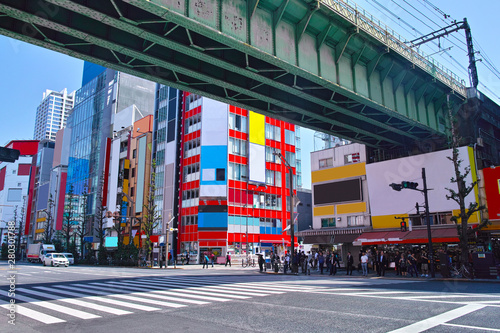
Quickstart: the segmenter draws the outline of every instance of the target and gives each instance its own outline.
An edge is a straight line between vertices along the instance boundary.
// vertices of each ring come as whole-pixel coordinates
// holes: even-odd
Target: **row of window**
[[[201,115],[200,113],[198,114],[193,116],[186,119],[185,122],[185,134],[193,133],[194,132],[201,129]]]

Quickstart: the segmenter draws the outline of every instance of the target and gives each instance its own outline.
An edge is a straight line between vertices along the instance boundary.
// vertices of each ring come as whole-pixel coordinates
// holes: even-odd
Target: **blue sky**
[[[67,87],[69,91],[80,89],[83,64],[80,60],[5,37],[0,35],[0,57],[1,69],[0,94],[2,121],[0,136],[0,145],[4,145],[13,139],[32,139],[36,109],[42,98],[43,92],[47,89],[59,91]],[[349,0],[350,3],[357,4],[407,39],[411,39],[439,28],[432,20],[444,27],[448,24],[441,19],[442,15],[429,4],[432,4],[456,20],[468,19],[475,42],[483,50],[494,65],[500,67],[500,53],[497,33],[494,27],[500,11],[500,0],[483,0],[475,2],[467,0]],[[459,46],[453,45],[446,40],[441,40],[441,48],[453,47],[446,53],[432,56],[438,61],[468,82],[467,71],[468,61],[467,54],[460,47],[465,48],[461,41],[466,41],[462,30],[449,39]],[[490,97],[500,104],[500,79],[487,69],[485,62],[478,62],[479,81],[485,84],[487,88],[479,88]],[[309,154],[314,148],[313,132],[302,129],[302,145],[303,179],[304,187],[310,188]],[[435,45],[423,45],[421,49],[429,55],[439,48]],[[408,12],[404,9],[410,9],[411,4],[415,9]],[[482,58],[481,54],[476,58]]]

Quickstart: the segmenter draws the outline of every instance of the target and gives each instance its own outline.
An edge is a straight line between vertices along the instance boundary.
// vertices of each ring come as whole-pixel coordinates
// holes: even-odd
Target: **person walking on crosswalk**
[[[227,252],[226,257],[226,261],[225,265],[227,268],[228,262],[230,267],[231,267],[231,256],[229,252]]]
[[[205,268],[205,266],[208,270],[209,264],[209,259],[207,253],[204,253],[203,263],[203,267],[201,268]]]

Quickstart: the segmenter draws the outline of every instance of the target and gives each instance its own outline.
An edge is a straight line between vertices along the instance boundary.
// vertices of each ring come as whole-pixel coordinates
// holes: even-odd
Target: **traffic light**
[[[8,148],[4,147],[0,147],[0,162],[8,162],[12,163],[16,161],[19,158],[20,152],[19,150],[15,149]]]
[[[391,186],[393,190],[397,191],[401,191],[402,187],[402,185],[400,184],[393,183],[389,184],[390,188]]]
[[[402,188],[412,189],[416,189],[418,187],[418,183],[415,182],[403,181],[401,183]]]
[[[407,225],[405,221],[404,220],[401,222],[400,223],[401,232],[406,232],[407,230]]]

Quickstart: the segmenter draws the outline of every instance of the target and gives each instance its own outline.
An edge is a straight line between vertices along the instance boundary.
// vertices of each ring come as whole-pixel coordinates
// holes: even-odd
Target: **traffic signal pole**
[[[430,220],[429,206],[428,195],[428,191],[426,179],[426,175],[425,168],[422,168],[423,190],[425,202],[425,213],[427,222],[428,244],[429,250],[428,257],[430,261],[430,265],[431,275],[432,278],[435,278],[434,257],[433,245],[432,240]]]

